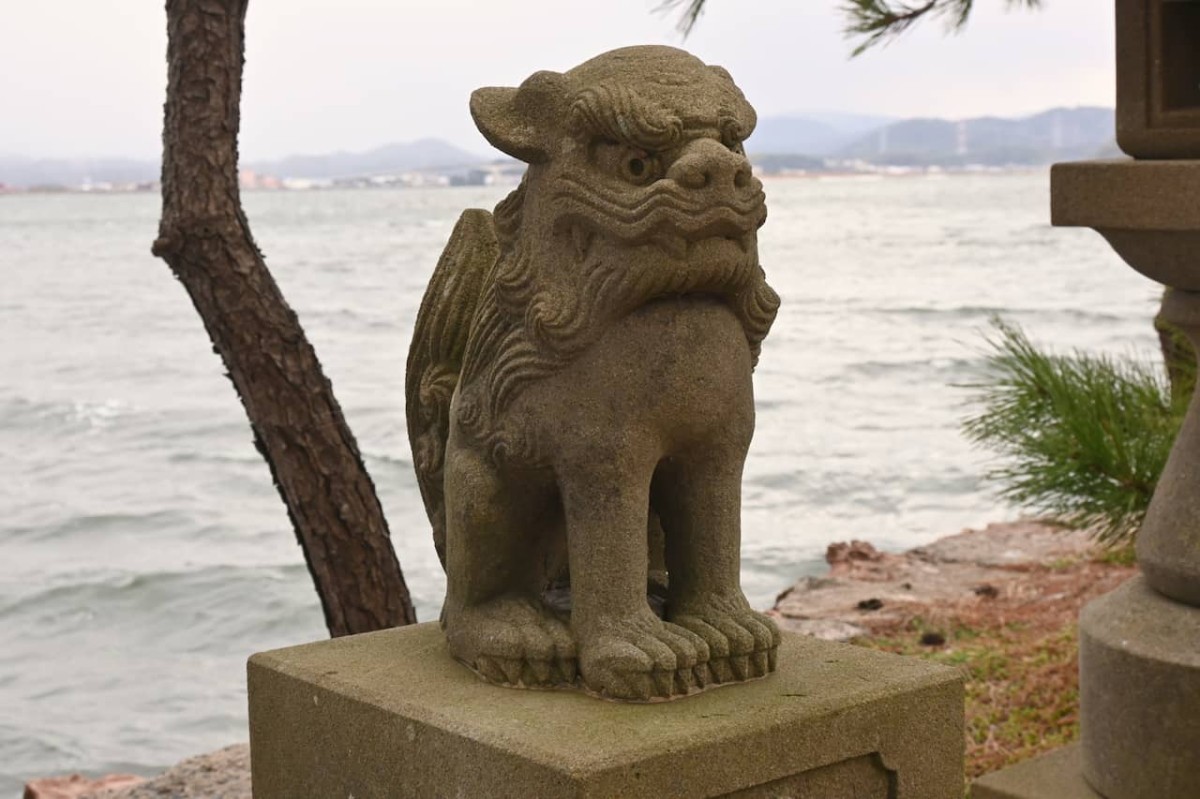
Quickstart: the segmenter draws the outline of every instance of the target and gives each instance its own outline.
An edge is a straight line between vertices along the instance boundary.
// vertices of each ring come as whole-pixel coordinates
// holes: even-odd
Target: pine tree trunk
[[[163,214],[153,252],[165,260],[186,289],[245,407],[257,445],[269,466],[292,523],[320,598],[328,628],[333,637],[414,623],[415,615],[374,487],[328,381],[296,317],[284,299],[255,244],[239,200],[237,142],[247,0],[168,0],[168,77],[162,174]]]

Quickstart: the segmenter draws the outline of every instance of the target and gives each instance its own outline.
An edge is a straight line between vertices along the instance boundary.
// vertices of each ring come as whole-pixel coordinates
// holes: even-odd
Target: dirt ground
[[[962,668],[966,677],[966,732],[967,774],[968,780],[1071,742],[1078,736],[1078,613],[1086,602],[1117,587],[1136,572],[1130,552],[1095,548],[1087,534],[1033,521],[1022,521],[969,531],[899,555],[879,553],[863,541],[829,546],[830,574],[822,578],[807,578],[780,596],[773,613],[783,626],[886,651],[922,657]]]

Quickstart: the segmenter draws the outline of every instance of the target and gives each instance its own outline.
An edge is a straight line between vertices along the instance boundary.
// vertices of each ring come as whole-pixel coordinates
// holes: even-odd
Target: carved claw
[[[550,687],[574,684],[577,672],[574,641],[566,626],[538,602],[519,596],[507,596],[482,605],[450,610],[444,618],[451,653],[486,680],[500,685],[520,687]]]
[[[733,670],[729,662],[729,658],[714,658],[710,663],[713,681],[716,683],[722,683],[733,682],[736,678]]]
[[[656,696],[664,698],[670,698],[675,692],[675,680],[676,670],[670,671],[661,671],[655,670],[651,675],[653,682]]]
[[[479,657],[474,664],[474,670],[487,680],[499,684],[504,684],[507,678],[496,662],[491,657]]]
[[[691,668],[679,669],[675,672],[674,679],[674,693],[680,695],[686,695],[697,690],[694,675],[695,666]]]
[[[552,683],[552,661],[537,659],[527,661],[526,666],[530,673],[526,683],[534,685],[547,685]]]
[[[554,682],[562,684],[572,684],[576,681],[578,674],[577,660],[573,658],[559,658],[554,661]]]
[[[686,603],[683,610],[671,617],[671,621],[697,635],[707,643],[711,653],[710,665],[714,681],[720,683],[749,680],[764,676],[775,670],[780,634],[777,627],[771,619],[750,609],[742,597],[709,597],[707,601]]]

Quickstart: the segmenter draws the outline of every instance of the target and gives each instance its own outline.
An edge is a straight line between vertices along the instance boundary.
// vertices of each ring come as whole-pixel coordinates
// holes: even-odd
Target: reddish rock
[[[142,778],[132,775],[110,775],[96,779],[86,778],[77,774],[64,777],[56,777],[33,780],[25,785],[24,799],[78,799],[99,791],[129,789],[146,781]]]
[[[848,640],[888,627],[909,616],[913,607],[955,608],[997,602],[1042,602],[1054,598],[1048,587],[1055,585],[1054,566],[1088,561],[1098,550],[1087,531],[1070,530],[1038,520],[1024,519],[1009,523],[993,524],[982,530],[969,530],[903,553],[883,553],[865,541],[830,543],[825,557],[831,568],[827,575],[805,577],[779,596],[771,613],[781,627],[828,640]]]

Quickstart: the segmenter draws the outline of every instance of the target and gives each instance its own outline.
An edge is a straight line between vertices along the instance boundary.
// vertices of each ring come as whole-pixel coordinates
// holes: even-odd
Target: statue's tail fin
[[[446,530],[443,472],[446,443],[450,428],[450,404],[459,379],[469,333],[486,277],[496,261],[499,248],[492,214],[479,208],[464,211],[454,229],[430,280],[420,307],[408,356],[405,388],[407,427],[420,491],[433,528],[435,548],[444,567]]]

